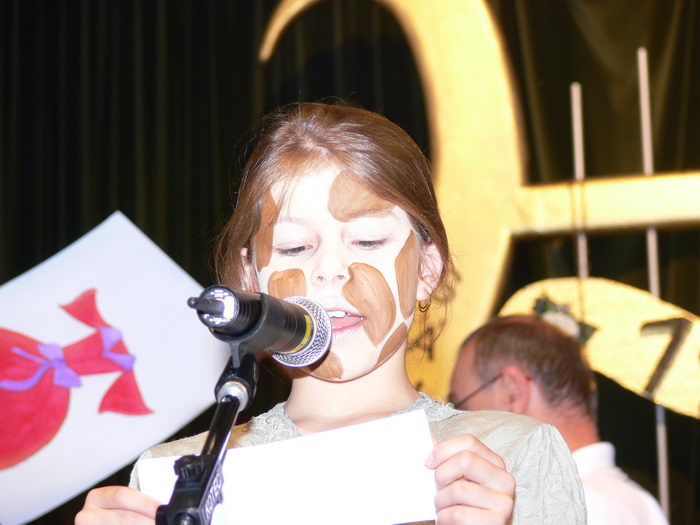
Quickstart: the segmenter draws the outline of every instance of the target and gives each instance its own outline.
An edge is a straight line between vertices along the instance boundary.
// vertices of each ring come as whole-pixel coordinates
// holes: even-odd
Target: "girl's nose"
[[[330,246],[322,250],[317,255],[318,259],[314,268],[312,276],[312,283],[319,285],[324,285],[342,283],[346,282],[349,278],[348,267],[348,262],[341,250],[335,247]]]

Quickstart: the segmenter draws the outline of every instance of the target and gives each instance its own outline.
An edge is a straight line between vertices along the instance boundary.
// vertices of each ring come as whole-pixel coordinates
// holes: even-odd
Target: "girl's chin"
[[[358,348],[357,345],[353,346],[349,346],[338,345],[332,347],[333,354],[329,363],[321,362],[320,366],[306,369],[309,374],[319,379],[330,382],[337,383],[341,383],[355,380],[365,376],[373,371],[377,366],[378,351],[375,347],[369,348]]]
[[[347,328],[340,330],[334,330],[332,334],[332,346],[338,346],[348,344],[359,336],[363,335],[362,330],[360,326],[353,327]]]
[[[365,376],[373,372],[377,367],[378,350],[373,351],[370,355],[365,354],[364,358],[357,354],[351,355],[345,355],[341,352],[337,354],[343,369],[341,377],[332,378],[331,380],[339,382],[351,381]]]
[[[346,371],[341,378],[335,377],[330,378],[328,377],[324,377],[314,374],[317,378],[333,383],[347,383],[361,378],[372,372],[375,368],[372,367],[368,368],[361,368],[355,371]]]

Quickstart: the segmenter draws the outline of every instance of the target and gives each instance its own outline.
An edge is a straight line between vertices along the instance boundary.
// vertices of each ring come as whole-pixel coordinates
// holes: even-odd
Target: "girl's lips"
[[[350,314],[343,317],[331,317],[331,321],[332,327],[334,332],[339,332],[345,330],[355,328],[361,324],[365,319],[363,316],[355,315]]]

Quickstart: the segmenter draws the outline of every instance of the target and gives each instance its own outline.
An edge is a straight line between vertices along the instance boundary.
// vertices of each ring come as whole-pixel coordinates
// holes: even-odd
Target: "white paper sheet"
[[[434,498],[436,494],[433,471],[423,465],[433,446],[429,428],[423,410],[408,413],[352,426],[259,446],[232,449],[228,451],[224,466],[224,510],[230,524],[267,524],[342,525],[346,524],[383,525],[435,519]],[[141,491],[164,503],[169,500],[176,479],[173,469],[174,457],[143,460],[138,463]],[[225,524],[224,519],[215,525]]]
[[[143,401],[152,412],[143,416],[99,411],[99,405],[109,388],[119,376],[118,372],[80,376],[80,385],[69,388],[70,402],[62,425],[47,445],[16,465],[0,470],[0,524],[13,525],[31,520],[87,488],[137,457],[142,451],[166,438],[214,402],[214,386],[229,354],[227,347],[212,336],[186,304],[188,297],[199,294],[201,287],[169,258],[121,213],[117,212],[93,230],[43,263],[0,287],[0,328],[25,335],[43,343],[53,343],[65,347],[95,333],[95,329],[77,320],[61,308],[89,289],[95,289],[97,310],[106,322],[120,331],[130,354],[134,356],[133,370]],[[18,426],[27,425],[48,415],[44,406],[32,412]],[[14,432],[4,420],[5,431]],[[0,407],[1,416],[9,407]]]

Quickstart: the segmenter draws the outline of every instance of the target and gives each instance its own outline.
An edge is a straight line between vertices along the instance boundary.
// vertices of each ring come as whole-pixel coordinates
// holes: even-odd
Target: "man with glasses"
[[[582,344],[553,324],[537,316],[522,316],[497,317],[468,336],[462,345],[452,376],[450,400],[456,408],[464,410],[503,410],[533,417],[557,428],[569,447],[582,479],[588,513],[588,525],[668,525],[656,499],[627,477],[614,463],[615,450],[612,444],[600,441],[596,421],[597,394],[594,376],[584,357]]]

